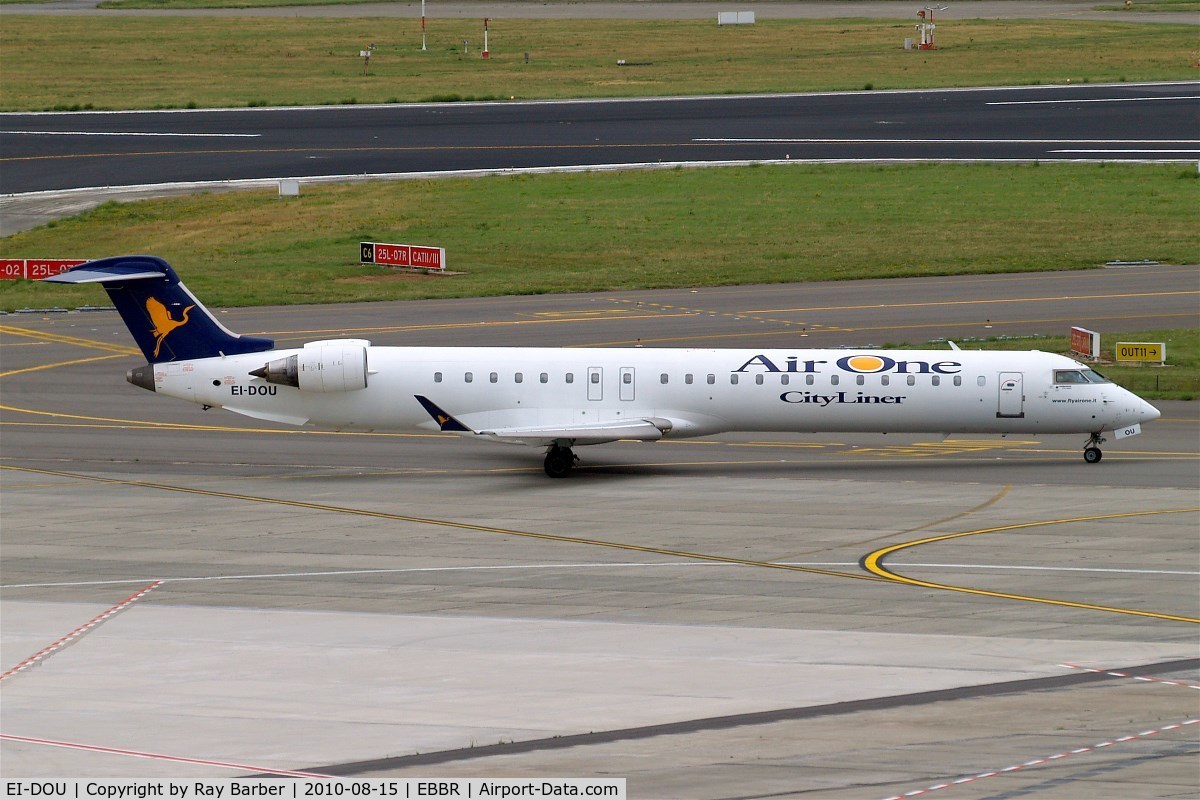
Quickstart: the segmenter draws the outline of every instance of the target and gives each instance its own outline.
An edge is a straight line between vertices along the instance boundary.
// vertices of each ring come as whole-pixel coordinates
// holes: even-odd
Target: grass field
[[[911,23],[867,20],[763,21],[753,26],[718,27],[711,21],[492,20],[490,30],[491,59],[479,58],[482,35],[479,20],[433,20],[429,27],[429,52],[421,52],[418,19],[29,16],[6,13],[0,33],[4,78],[0,83],[0,110],[109,109],[400,102],[431,100],[537,98],[872,89],[916,87],[1195,79],[1196,27],[1072,21],[954,21],[938,25],[939,50],[904,52],[902,39],[915,35]],[[372,42],[377,45],[366,75],[358,52]],[[618,67],[618,59],[649,64]]]
[[[299,198],[280,199],[275,192],[231,193],[103,206],[89,213],[0,240],[0,257],[94,258],[132,252],[151,252],[173,262],[208,303],[230,306],[586,291],[615,289],[1083,268],[1114,260],[1152,259],[1170,263],[1194,263],[1200,256],[1200,184],[1195,167],[1135,165],[795,165],[769,167],[501,177],[304,188]],[[467,273],[456,277],[410,277],[358,266],[358,242],[369,240],[445,246],[450,269]],[[98,290],[17,282],[0,285],[0,307],[80,305],[101,300]]]
[[[352,5],[381,2],[379,0],[102,0],[96,7],[104,9],[196,9],[282,7],[320,5]]]
[[[372,2],[379,0],[103,0],[97,7],[114,9],[118,8],[165,9],[274,7],[310,5],[345,5]],[[1200,3],[1195,0],[1138,0],[1128,7],[1123,4],[1094,6],[1098,10],[1143,11],[1188,11],[1200,9]],[[9,2],[34,2],[50,0],[0,0],[0,3]]]

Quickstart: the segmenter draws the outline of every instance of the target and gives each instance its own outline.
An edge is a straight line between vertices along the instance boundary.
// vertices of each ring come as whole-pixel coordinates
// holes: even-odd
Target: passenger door
[[[1003,372],[999,374],[998,403],[997,418],[1024,418],[1023,405],[1024,400],[1023,387],[1023,373],[1017,372]]]

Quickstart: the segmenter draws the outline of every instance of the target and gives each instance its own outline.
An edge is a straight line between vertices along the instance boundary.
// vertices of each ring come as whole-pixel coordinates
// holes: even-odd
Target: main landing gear
[[[568,475],[578,459],[569,447],[564,447],[553,444],[547,452],[544,463],[544,470],[549,477],[556,478],[563,478]]]
[[[1107,440],[1099,434],[1099,431],[1091,434],[1083,452],[1085,462],[1092,464],[1099,463],[1104,455],[1098,445],[1103,443]]]

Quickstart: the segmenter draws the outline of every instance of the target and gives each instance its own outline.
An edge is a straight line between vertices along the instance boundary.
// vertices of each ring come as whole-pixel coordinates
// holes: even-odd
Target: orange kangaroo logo
[[[177,328],[188,323],[188,313],[195,305],[190,305],[183,310],[181,320],[175,320],[162,302],[152,297],[148,297],[145,304],[147,311],[154,326],[151,330],[152,335],[156,337],[156,345],[154,351],[154,357],[158,357],[161,345],[166,336]]]

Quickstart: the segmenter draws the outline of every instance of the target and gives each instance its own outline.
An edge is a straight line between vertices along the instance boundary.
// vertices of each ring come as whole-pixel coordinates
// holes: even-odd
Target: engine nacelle
[[[295,387],[302,391],[321,392],[340,392],[364,389],[367,385],[367,349],[361,345],[323,344],[306,346],[300,353],[273,360],[262,367],[248,373],[271,383]]]

